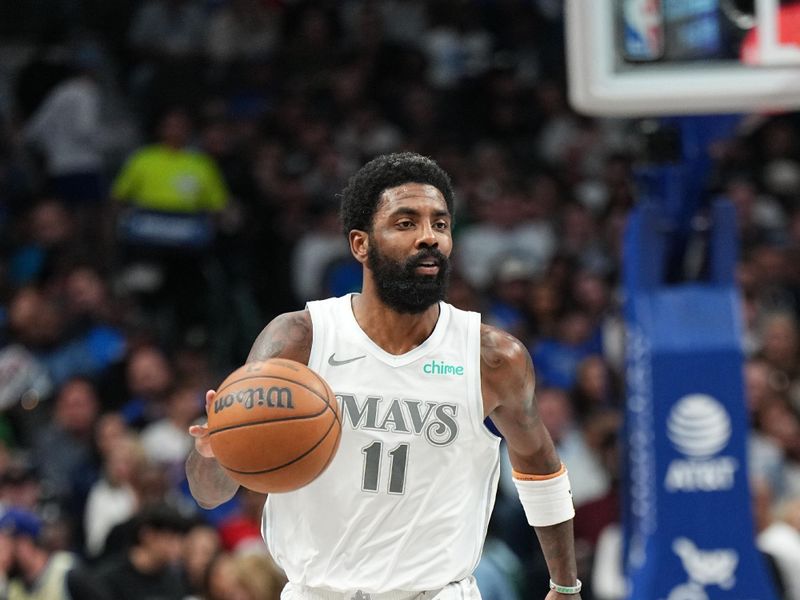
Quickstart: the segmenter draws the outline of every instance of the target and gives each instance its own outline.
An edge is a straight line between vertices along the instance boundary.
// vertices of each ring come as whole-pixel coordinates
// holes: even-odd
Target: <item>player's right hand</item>
[[[207,421],[201,425],[190,425],[188,432],[194,439],[196,451],[202,456],[208,458],[214,458],[215,456],[211,445]],[[208,414],[216,392],[215,390],[207,390],[205,398],[206,415]]]

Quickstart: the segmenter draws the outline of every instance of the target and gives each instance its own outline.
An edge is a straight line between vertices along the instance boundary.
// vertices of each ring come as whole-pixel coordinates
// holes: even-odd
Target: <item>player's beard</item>
[[[397,312],[408,314],[419,314],[445,298],[449,279],[450,264],[448,258],[437,249],[433,248],[424,249],[405,261],[396,261],[388,257],[379,250],[373,239],[368,248],[367,265],[372,272],[378,295],[382,302]],[[436,259],[439,269],[436,275],[419,275],[414,270],[425,260]]]

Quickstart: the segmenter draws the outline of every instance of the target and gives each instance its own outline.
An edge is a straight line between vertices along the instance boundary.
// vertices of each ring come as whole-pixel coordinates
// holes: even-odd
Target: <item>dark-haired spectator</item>
[[[594,413],[603,411],[613,408],[619,408],[622,404],[619,388],[614,374],[601,355],[589,355],[578,364],[574,384],[570,392],[570,396],[577,415],[582,421]]]
[[[206,575],[211,563],[221,550],[221,543],[219,534],[216,528],[201,521],[193,523],[187,533],[183,550],[182,569],[187,588],[196,597],[201,597],[206,587]]]
[[[526,307],[531,323],[532,333],[538,338],[556,336],[558,324],[558,318],[562,311],[565,300],[564,295],[560,293],[558,286],[551,278],[541,277],[531,283],[526,301]]]
[[[0,481],[0,505],[9,508],[15,508],[34,513],[38,510],[42,498],[40,480],[36,471],[24,458],[12,457]]]
[[[157,506],[143,510],[135,519],[134,540],[132,546],[120,556],[98,566],[94,569],[92,576],[108,600],[141,600],[145,598],[162,598],[166,600],[182,600],[187,592],[179,568],[183,543],[190,524],[179,513],[165,506]]]
[[[174,382],[174,368],[162,349],[154,345],[145,344],[131,349],[126,364],[126,389],[128,395],[121,409],[121,413],[128,425],[139,429],[149,423],[163,417],[165,410],[165,402]]]
[[[19,223],[20,239],[9,259],[9,281],[16,287],[37,284],[60,272],[64,262],[70,255],[83,253],[83,247],[77,236],[77,228],[74,217],[61,200],[54,197],[44,197],[33,202]]]
[[[36,432],[33,442],[33,459],[48,497],[59,500],[71,509],[82,508],[82,503],[88,490],[87,477],[91,477],[97,470],[93,453],[93,435],[100,409],[100,403],[94,383],[86,377],[73,377],[64,382],[56,394],[51,420]],[[76,480],[82,481],[85,489],[77,489]]]
[[[12,298],[9,305],[9,326],[13,339],[25,345],[46,368],[52,382],[57,386],[73,376],[99,377],[113,364],[121,359],[125,343],[120,333],[114,329],[99,324],[88,329],[79,327],[69,319],[64,307],[50,295],[36,288],[26,287],[18,291]]]

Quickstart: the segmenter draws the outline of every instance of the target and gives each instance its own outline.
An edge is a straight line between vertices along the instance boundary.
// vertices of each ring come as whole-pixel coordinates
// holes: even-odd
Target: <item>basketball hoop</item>
[[[724,4],[706,0],[670,4],[645,0],[565,0],[566,34],[570,102],[576,110],[589,115],[626,117],[692,114],[737,114],[749,112],[772,112],[800,109],[800,0],[782,5],[780,0],[727,0]],[[717,58],[687,60],[669,49],[685,38],[675,32],[687,28],[682,13],[663,9],[678,5],[695,9],[695,17],[705,25],[692,33],[721,32],[721,19],[743,31],[754,25],[744,36],[748,41]],[[660,9],[666,34],[641,46],[626,46],[627,25],[634,26],[634,33],[648,33],[648,12]],[[640,9],[632,22],[623,10],[628,4]],[[704,8],[712,6],[728,8],[724,13]],[[647,42],[651,39],[642,34],[641,39]],[[746,53],[747,63],[739,56]]]
[[[756,4],[756,17],[757,25],[748,32],[743,41],[741,49],[741,59],[745,64],[763,66],[796,65],[800,66],[800,1],[786,6],[779,6],[778,0],[758,0]]]

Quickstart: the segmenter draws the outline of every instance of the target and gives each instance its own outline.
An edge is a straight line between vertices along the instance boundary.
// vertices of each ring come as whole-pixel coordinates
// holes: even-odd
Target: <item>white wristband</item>
[[[580,579],[576,579],[577,582],[575,586],[563,586],[555,583],[550,578],[549,585],[550,590],[556,591],[560,594],[569,595],[574,595],[579,594],[582,588],[582,583]]]
[[[545,476],[527,475],[514,471],[513,480],[529,524],[536,527],[555,525],[572,519],[575,514],[568,475],[563,464],[561,470],[554,474]]]

